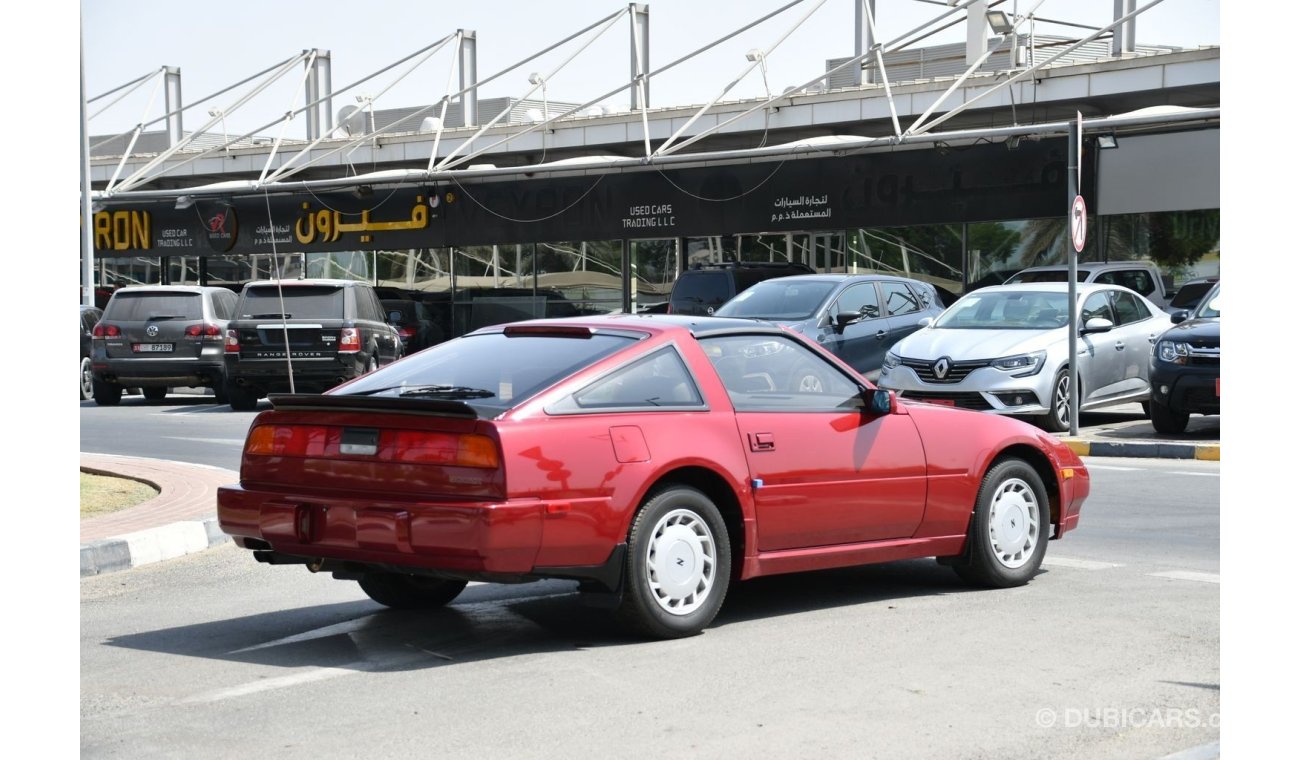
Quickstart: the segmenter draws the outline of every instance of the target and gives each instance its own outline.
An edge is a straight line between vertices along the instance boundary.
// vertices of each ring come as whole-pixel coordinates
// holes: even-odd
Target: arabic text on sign
[[[428,224],[429,212],[422,196],[417,196],[408,218],[400,221],[371,221],[369,210],[361,211],[359,222],[344,222],[342,212],[323,209],[313,212],[309,202],[302,203],[303,214],[294,224],[294,234],[299,243],[308,244],[318,241],[324,243],[337,241],[342,234],[353,232],[362,233],[362,242],[369,242],[371,232],[424,229]]]

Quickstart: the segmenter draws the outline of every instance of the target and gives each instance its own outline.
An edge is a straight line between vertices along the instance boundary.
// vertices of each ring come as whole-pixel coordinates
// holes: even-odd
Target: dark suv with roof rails
[[[212,387],[218,404],[225,403],[225,368],[223,342],[227,321],[233,313],[237,296],[230,290],[218,287],[175,285],[127,286],[114,292],[93,331],[92,362],[92,393],[97,405],[118,406],[125,388],[140,388],[147,400],[163,399],[172,387]]]
[[[228,401],[234,410],[252,410],[260,399],[273,392],[319,393],[401,358],[403,351],[399,331],[385,320],[385,314],[373,287],[366,282],[319,279],[253,282],[245,286],[226,332],[225,353]]]
[[[669,313],[692,315],[712,315],[716,309],[744,290],[759,282],[774,278],[793,275],[814,274],[815,270],[804,264],[792,262],[727,262],[723,263],[697,264],[680,275],[675,282],[669,298]]]

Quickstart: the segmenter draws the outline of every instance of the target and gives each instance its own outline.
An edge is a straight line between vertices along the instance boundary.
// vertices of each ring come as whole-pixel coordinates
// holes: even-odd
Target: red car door
[[[756,507],[759,552],[900,538],[913,536],[922,518],[926,495],[925,460],[920,437],[909,415],[873,416],[862,412],[860,385],[805,345],[793,339],[769,334],[708,337],[699,341],[718,372],[735,408],[738,433],[747,457]]]

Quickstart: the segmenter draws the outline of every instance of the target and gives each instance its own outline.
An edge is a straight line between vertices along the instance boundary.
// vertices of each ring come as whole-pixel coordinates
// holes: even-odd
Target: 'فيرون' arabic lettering
[[[408,218],[400,221],[371,221],[369,210],[361,211],[359,222],[345,222],[343,212],[326,209],[312,211],[309,201],[302,204],[303,213],[293,226],[296,240],[303,245],[317,242],[328,243],[336,241],[345,233],[363,233],[364,238],[371,232],[424,229],[428,224],[430,214],[422,196],[417,196]]]

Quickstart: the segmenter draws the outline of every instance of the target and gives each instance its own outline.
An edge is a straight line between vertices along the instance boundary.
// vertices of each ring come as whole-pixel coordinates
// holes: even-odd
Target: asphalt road
[[[666,643],[630,640],[600,611],[582,606],[570,582],[471,586],[450,608],[432,613],[395,613],[368,601],[356,585],[291,567],[266,567],[229,545],[179,559],[81,581],[81,755],[88,757],[223,757],[269,753],[277,757],[638,757],[666,752],[692,757],[927,757],[1154,758],[1219,741],[1219,464],[1198,461],[1090,459],[1094,488],[1079,530],[1050,545],[1043,572],[1026,587],[1004,591],[969,590],[948,570],[929,560],[763,579],[735,586],[715,623],[700,636]],[[130,408],[130,398],[118,409],[83,409],[83,447],[146,456],[161,454],[232,468],[243,432],[252,416],[189,403]],[[128,436],[121,431],[126,414],[141,422]]]

